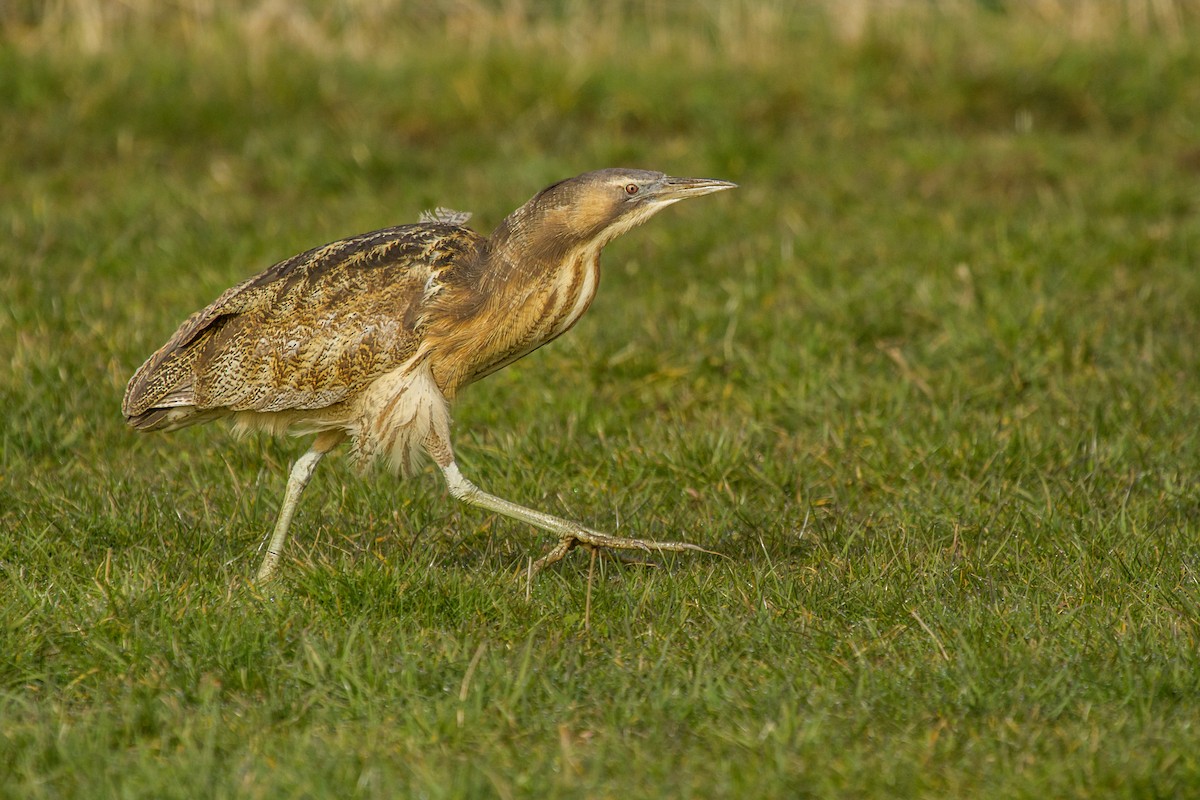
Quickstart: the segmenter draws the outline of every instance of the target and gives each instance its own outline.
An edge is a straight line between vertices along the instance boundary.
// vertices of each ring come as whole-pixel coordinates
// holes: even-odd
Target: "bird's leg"
[[[559,536],[559,542],[546,556],[533,563],[532,572],[536,573],[561,559],[571,550],[580,544],[595,547],[635,550],[650,552],[677,552],[686,551],[711,552],[690,543],[678,542],[661,542],[614,536],[589,529],[577,523],[516,504],[483,491],[462,475],[452,457],[443,465],[438,453],[434,453],[453,496],[468,504],[481,507],[524,522]]]
[[[270,580],[277,566],[292,518],[300,496],[310,479],[324,453],[315,449],[310,449],[295,462],[291,469],[283,500],[274,530],[268,543],[266,553],[256,576],[256,582],[261,584]]]
[[[267,551],[256,576],[256,582],[261,584],[267,582],[271,579],[276,568],[287,536],[288,530],[301,494],[311,478],[316,466],[325,454],[344,439],[344,434],[340,431],[325,431],[318,435],[311,448],[294,463],[291,470],[276,525],[267,546]]]

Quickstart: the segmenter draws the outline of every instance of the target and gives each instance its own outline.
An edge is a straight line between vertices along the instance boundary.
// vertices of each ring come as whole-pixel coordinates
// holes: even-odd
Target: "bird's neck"
[[[490,270],[500,279],[507,279],[515,272],[523,272],[532,276],[557,270],[564,261],[586,241],[573,231],[565,214],[550,210],[532,208],[528,203],[502,221],[489,238],[487,246]]]
[[[541,220],[542,224],[532,225],[514,214],[501,225],[489,240],[488,264],[485,270],[488,296],[510,307],[525,306],[527,311],[537,307],[539,335],[554,338],[569,329],[587,309],[595,295],[600,275],[600,254],[607,240],[599,238],[582,239],[577,235],[571,235],[564,226]]]

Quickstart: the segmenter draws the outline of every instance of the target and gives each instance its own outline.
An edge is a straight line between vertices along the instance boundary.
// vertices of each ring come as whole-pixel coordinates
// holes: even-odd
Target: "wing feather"
[[[290,258],[227,290],[210,305],[190,316],[167,342],[131,377],[123,403],[124,414],[132,425],[149,428],[178,427],[213,417],[213,411],[271,411],[320,409],[342,401],[409,358],[418,349],[423,310],[429,288],[447,268],[475,257],[484,238],[470,229],[446,223],[421,223],[380,230],[333,242]],[[194,410],[196,419],[189,419],[186,409]]]

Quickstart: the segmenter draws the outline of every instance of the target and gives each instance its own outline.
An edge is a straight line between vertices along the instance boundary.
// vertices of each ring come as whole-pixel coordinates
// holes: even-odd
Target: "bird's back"
[[[129,424],[144,430],[170,430],[233,412],[311,412],[344,402],[413,356],[419,346],[425,306],[437,289],[443,272],[476,258],[484,239],[456,217],[449,221],[431,221],[385,229],[348,238],[297,255],[226,291],[212,304],[188,318],[165,345],[146,361],[130,380],[122,405]]]

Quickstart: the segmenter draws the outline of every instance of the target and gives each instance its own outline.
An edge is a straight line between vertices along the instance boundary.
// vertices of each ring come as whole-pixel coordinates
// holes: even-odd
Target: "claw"
[[[614,536],[584,529],[580,529],[564,535],[549,553],[536,561],[526,570],[520,571],[519,576],[530,579],[546,568],[561,560],[572,550],[581,545],[591,549],[620,550],[638,550],[649,553],[678,552],[690,551],[721,556],[722,554],[685,542],[661,542]],[[625,562],[647,566],[658,566],[652,562],[635,559],[626,559],[616,554],[612,554]]]

